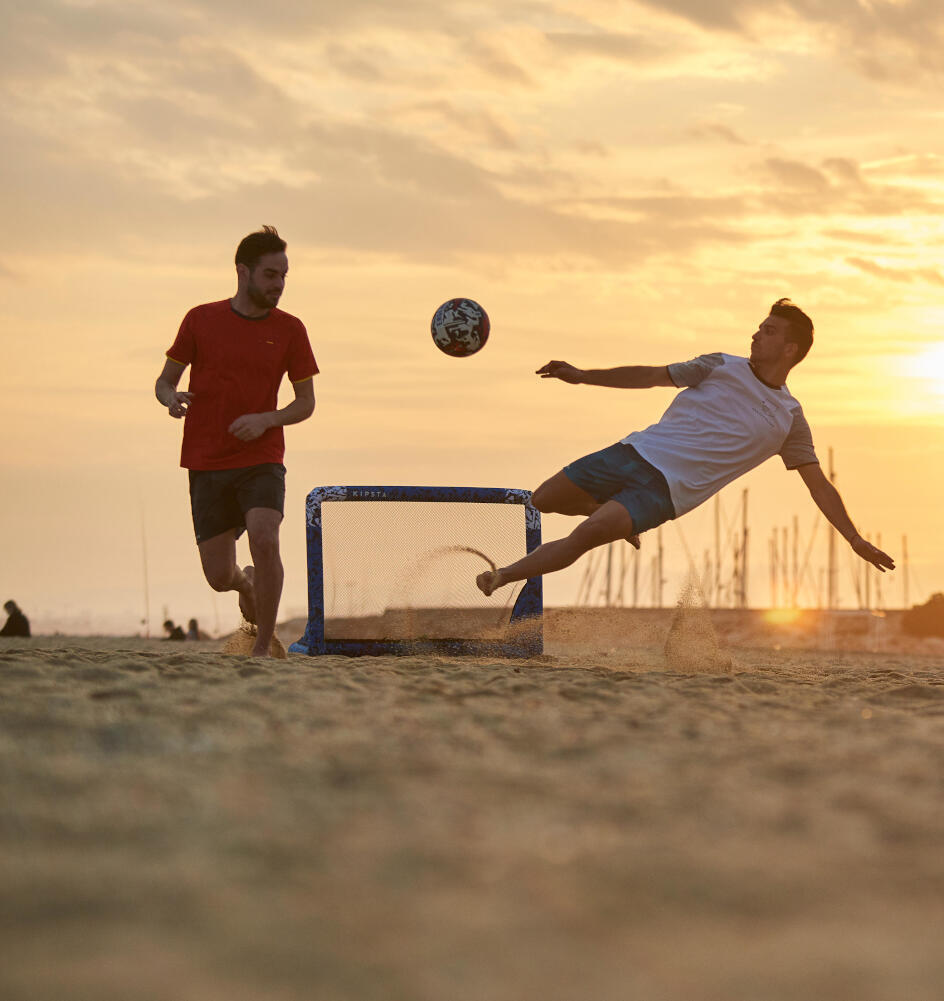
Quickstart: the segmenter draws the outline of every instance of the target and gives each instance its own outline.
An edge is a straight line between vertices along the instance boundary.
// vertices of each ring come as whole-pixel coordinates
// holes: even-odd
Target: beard
[[[254,284],[250,283],[247,288],[247,295],[256,307],[262,309],[270,309],[276,306],[280,297],[280,293],[272,293],[268,295],[264,293]]]

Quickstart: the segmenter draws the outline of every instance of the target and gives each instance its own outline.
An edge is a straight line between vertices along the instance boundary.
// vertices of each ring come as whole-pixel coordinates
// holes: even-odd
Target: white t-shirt
[[[801,406],[784,385],[773,389],[755,375],[747,358],[717,352],[667,366],[670,377],[678,387],[688,387],[677,395],[658,423],[621,440],[631,445],[666,477],[677,517],[693,509],[726,485],[777,453],[789,470],[817,461],[810,429],[803,415]]]

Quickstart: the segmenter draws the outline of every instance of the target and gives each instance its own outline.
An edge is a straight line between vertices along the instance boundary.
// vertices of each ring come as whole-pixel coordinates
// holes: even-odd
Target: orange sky
[[[771,0],[482,4],[408,2],[294,3],[236,11],[207,1],[150,5],[41,1],[8,16],[2,45],[3,241],[0,278],[4,357],[0,411],[4,428],[0,591],[18,601],[39,628],[136,630],[144,611],[143,535],[147,547],[151,629],[165,614],[228,630],[236,622],[235,601],[214,595],[202,580],[190,525],[185,475],[177,466],[180,430],[151,396],[163,355],[189,306],[232,294],[235,243],[263,223],[276,224],[289,244],[291,271],[282,306],[305,320],[321,368],[314,419],[287,431],[289,486],[283,548],[287,572],[283,616],[305,607],[303,502],[310,486],[333,483],[436,483],[533,487],[563,464],[659,417],[670,391],[619,392],[540,381],[532,371],[553,356],[586,366],[673,362],[713,349],[746,354],[750,335],[775,298],[788,294],[817,324],[817,344],[789,382],[810,420],[822,459],[833,446],[840,489],[858,527],[898,557],[908,536],[912,603],[944,588],[944,548],[938,523],[944,464],[941,235],[944,194],[940,54],[944,13],[928,2],[837,0],[829,6]],[[772,461],[721,495],[726,517],[733,518],[744,486],[750,490],[752,604],[769,603],[768,537],[797,514],[804,546],[818,517],[799,480]],[[494,331],[486,350],[470,360],[451,360],[433,348],[427,325],[436,305],[455,294],[475,298],[489,309]],[[713,511],[707,507],[664,529],[670,603],[684,584],[687,547],[697,561],[713,543]],[[548,603],[572,602],[583,569],[546,581]],[[882,580],[886,606],[904,601],[903,574]],[[841,548],[843,606],[855,604],[852,572]],[[810,567],[826,564],[823,526]],[[548,518],[546,536],[562,534],[567,520]]]

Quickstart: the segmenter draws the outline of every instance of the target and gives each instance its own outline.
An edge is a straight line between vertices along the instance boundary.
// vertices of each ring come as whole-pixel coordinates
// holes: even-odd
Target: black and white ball
[[[453,298],[442,304],[436,311],[432,319],[431,328],[433,340],[437,347],[446,354],[455,357],[465,357],[476,353],[484,346],[488,339],[490,328],[489,318],[485,310],[473,300],[464,298]]]

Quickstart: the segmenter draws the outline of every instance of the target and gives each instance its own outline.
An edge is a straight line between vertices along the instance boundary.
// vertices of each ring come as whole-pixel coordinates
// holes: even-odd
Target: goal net
[[[295,653],[348,655],[428,653],[530,656],[543,652],[541,578],[501,588],[487,598],[475,585],[478,573],[512,563],[540,545],[540,514],[530,503],[530,491],[498,488],[329,486],[312,489],[306,503],[309,609],[305,635],[289,648]]]

